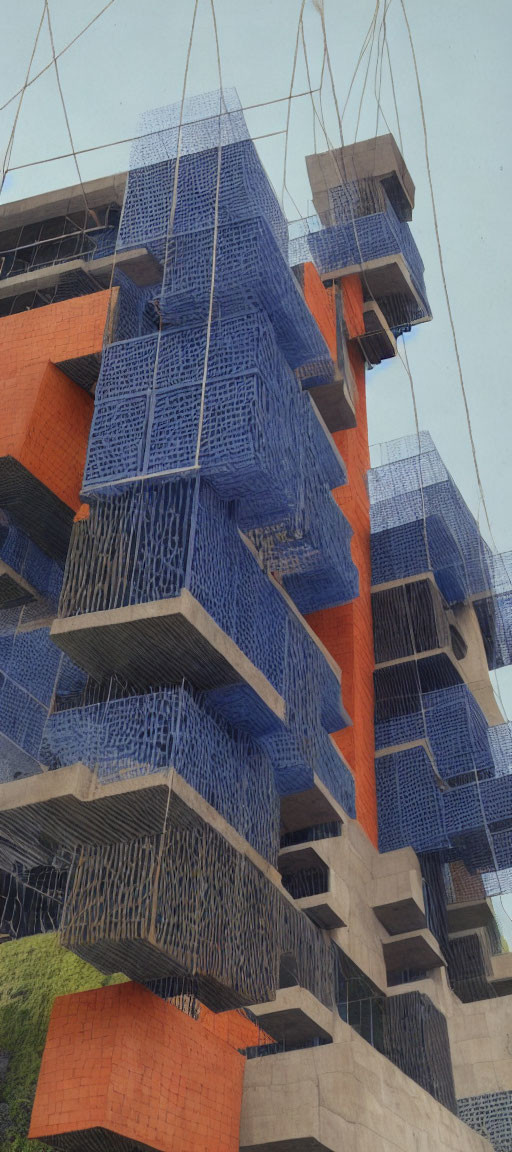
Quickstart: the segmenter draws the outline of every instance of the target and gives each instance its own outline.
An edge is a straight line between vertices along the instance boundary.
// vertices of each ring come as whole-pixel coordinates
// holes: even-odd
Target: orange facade
[[[354,774],[356,786],[356,811],[358,820],[376,847],[378,842],[377,810],[374,759],[374,700],[373,677],[374,661],[371,598],[370,520],[366,475],[370,465],[366,408],[364,359],[353,339],[364,331],[362,286],[358,275],[342,280],[343,310],[349,341],[349,356],[355,383],[355,403],[356,427],[335,433],[334,439],[347,467],[348,483],[333,494],[353,530],[351,548],[352,558],[359,572],[359,597],[349,604],[311,614],[308,621],[342,669],[343,702],[352,720],[352,725],[336,734],[334,738]],[[320,311],[317,299],[318,289],[316,284],[310,301],[306,278],[304,282],[306,299],[315,316]],[[331,321],[335,336],[333,308]]]
[[[164,1152],[238,1152],[244,1057],[200,1019],[195,1020],[136,983],[124,983],[55,999],[33,1107],[29,1136],[51,1144],[51,1137],[66,1135],[66,1147],[86,1148],[88,1129],[114,1133],[127,1142],[127,1147],[143,1145]]]
[[[0,457],[12,457],[70,508],[78,508],[94,399],[55,365],[60,362],[101,352],[111,293],[103,291],[1,318],[0,323]]]

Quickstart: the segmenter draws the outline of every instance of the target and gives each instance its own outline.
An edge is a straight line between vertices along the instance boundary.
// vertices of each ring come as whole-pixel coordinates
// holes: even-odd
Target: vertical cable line
[[[45,0],[45,11],[47,22],[51,46],[53,64],[62,107],[65,120],[69,140],[77,173],[78,178],[81,188],[85,206],[85,213],[84,228],[86,227],[88,217],[90,210],[84,185],[82,179],[69,120],[61,83],[55,48],[50,12],[49,0]],[[91,213],[94,219],[95,214]]]
[[[439,228],[436,203],[431,170],[427,128],[422,91],[415,49],[411,30],[406,11],[404,0],[400,0],[408,35],[413,61],[420,107],[424,141],[424,147],[437,247],[444,292],[457,364],[458,373],[464,405],[475,471],[480,495],[492,543],[497,551],[494,540],[478,464],[476,451],[458,344],[445,271]]]
[[[17,125],[25,93],[29,83],[30,72],[35,55],[41,32],[46,10],[46,0],[44,0],[41,16],[32,49],[27,69],[23,86],[20,91],[18,103],[2,166],[2,173],[0,185],[0,195],[1,195],[7,174],[9,170],[9,164],[12,153]]]

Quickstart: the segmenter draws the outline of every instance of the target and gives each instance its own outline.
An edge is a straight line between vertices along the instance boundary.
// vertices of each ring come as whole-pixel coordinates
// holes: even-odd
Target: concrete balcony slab
[[[283,834],[295,832],[316,825],[334,821],[345,823],[349,820],[346,812],[331,795],[328,789],[315,773],[313,777],[314,782],[313,787],[303,791],[291,793],[281,797],[281,830]]]
[[[109,288],[114,267],[123,272],[137,285],[143,287],[157,283],[161,279],[162,271],[156,259],[144,247],[130,250],[92,260],[76,259],[39,268],[0,280],[0,298],[6,298],[28,292],[48,290],[57,283],[62,275],[79,274],[87,276],[101,288]]]
[[[304,911],[316,926],[327,931],[346,926],[348,922],[350,898],[347,886],[341,878],[335,873],[330,865],[330,839],[286,847],[280,852],[278,864],[283,880],[283,885],[294,897],[296,906]],[[296,894],[304,889],[304,895]],[[308,892],[309,886],[315,891]],[[325,889],[321,883],[325,879]],[[298,887],[294,888],[294,879]]]
[[[275,1000],[269,1003],[251,1005],[250,1009],[265,1032],[272,1036],[277,1043],[285,1043],[287,1047],[297,1046],[316,1038],[329,1042],[333,1038],[333,1014],[306,989],[297,985],[292,987],[278,989]]]
[[[364,280],[367,291],[370,296],[381,301],[391,296],[400,296],[420,314],[419,319],[414,323],[424,323],[432,318],[430,313],[425,313],[425,304],[415,287],[404,257],[400,253],[396,253],[366,261],[362,264],[356,264],[343,267],[329,268],[322,276],[322,280],[330,282],[349,276],[364,274]]]
[[[488,925],[494,920],[494,916],[491,901],[484,898],[464,901],[451,903],[446,906],[447,924],[449,933],[457,933]]]
[[[372,365],[376,365],[389,358],[394,358],[397,354],[397,347],[396,340],[383,314],[376,301],[369,301],[363,304],[363,316],[365,327],[365,334],[359,338],[358,342],[368,363]]]
[[[429,929],[425,928],[390,937],[382,943],[384,957],[388,973],[408,969],[412,969],[420,971],[427,971],[444,965],[445,961],[437,941]]]
[[[101,680],[115,673],[124,677],[134,688],[143,690],[159,682],[171,685],[187,681],[202,690],[243,682],[254,692],[268,716],[269,727],[285,718],[285,702],[261,672],[245,655],[238,646],[215,622],[186,588],[174,598],[56,619],[50,632],[52,640],[95,679]]]
[[[273,883],[280,886],[280,877],[276,868],[266,860],[193,788],[170,765],[168,770],[145,774],[141,764],[141,775],[102,783],[95,772],[81,762],[58,769],[0,784],[0,838],[17,846],[17,853],[30,866],[46,862],[53,843],[72,852],[77,843],[85,845],[128,841],[161,833],[162,826],[193,829],[206,825],[216,831],[235,849],[249,860]]]

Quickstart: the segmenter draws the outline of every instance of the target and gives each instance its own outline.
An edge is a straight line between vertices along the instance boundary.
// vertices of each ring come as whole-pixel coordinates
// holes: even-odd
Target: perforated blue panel
[[[49,717],[40,756],[51,769],[81,761],[97,772],[99,781],[103,783],[174,769],[266,858],[276,863],[279,838],[279,804],[270,762],[245,733],[234,731],[209,711],[201,698],[180,687],[57,713]]]

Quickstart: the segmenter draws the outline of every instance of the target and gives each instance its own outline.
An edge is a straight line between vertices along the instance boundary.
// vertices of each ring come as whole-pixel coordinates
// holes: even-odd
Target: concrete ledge
[[[494,915],[490,900],[483,898],[478,900],[470,900],[451,903],[446,906],[447,924],[449,933],[457,933],[485,926],[493,921]]]
[[[121,675],[135,688],[143,690],[158,682],[176,684],[185,679],[201,690],[243,682],[252,689],[268,712],[269,728],[278,720],[285,720],[286,707],[283,699],[262,673],[219,626],[188,591],[184,590],[174,598],[56,619],[51,630],[51,640],[98,681],[117,673]]]
[[[346,824],[350,819],[345,811],[331,795],[328,789],[314,773],[314,784],[312,788],[299,792],[292,793],[281,797],[281,827],[282,833],[296,832],[323,823],[337,821]]]
[[[329,432],[332,433],[355,427],[356,423],[355,408],[350,389],[344,377],[340,373],[329,383],[314,386],[309,389],[309,393]]]
[[[389,934],[393,936],[421,929],[426,926],[426,919],[421,872],[416,855],[412,849],[406,848],[377,857],[374,866],[374,878],[372,888],[372,907],[377,918]]]
[[[414,304],[422,312],[425,308],[425,304],[416,290],[404,258],[400,253],[396,253],[357,264],[339,268],[331,268],[321,277],[324,282],[340,279],[345,277],[363,273],[365,285],[369,294],[373,297],[381,300],[392,295],[401,295]],[[427,322],[432,318],[429,313],[414,322],[413,324]]]
[[[369,301],[363,304],[363,316],[365,327],[365,333],[358,341],[366,361],[372,365],[380,364],[384,359],[393,358],[397,355],[397,347],[396,340],[381,310],[376,301]]]
[[[94,260],[75,259],[47,266],[0,280],[0,298],[6,298],[26,292],[46,289],[55,285],[62,275],[79,272],[88,276],[102,288],[109,288],[113,267],[124,272],[137,286],[148,286],[161,280],[162,270],[155,258],[144,248],[138,248],[130,251],[124,251]]]
[[[84,189],[86,194],[88,205],[93,209],[113,203],[122,206],[127,177],[127,173],[119,173],[114,175],[87,181],[83,185],[79,184],[22,199],[4,203],[0,208],[0,232],[19,227],[29,223],[43,221],[56,216],[72,214],[78,211],[84,212]]]
[[[444,966],[445,962],[437,940],[427,927],[413,932],[409,932],[394,936],[382,942],[383,953],[388,973],[407,969],[415,969],[419,971],[427,971],[437,967]]]
[[[333,1013],[322,1004],[306,989],[297,985],[292,987],[279,989],[275,1000],[270,1003],[251,1005],[250,1010],[257,1018],[262,1028],[278,1042],[284,1042],[290,1048],[318,1037],[324,1040],[333,1040]]]
[[[55,843],[71,850],[78,844],[95,844],[129,841],[148,835],[158,834],[162,830],[166,812],[169,827],[196,827],[206,823],[213,828],[239,852],[252,862],[269,880],[281,887],[280,876],[276,868],[267,861],[194,789],[170,765],[168,771],[143,774],[145,767],[141,765],[141,775],[103,783],[99,781],[95,772],[81,762],[0,785],[0,837],[25,846],[21,853],[28,863],[36,864],[46,862],[50,844]]]
[[[331,843],[330,838],[281,849],[278,864],[282,876],[290,876],[304,870],[326,870],[326,887],[324,891],[295,898],[295,905],[309,916],[312,922],[318,927],[328,931],[347,926],[349,917],[350,899],[349,890],[342,878],[335,873],[331,865],[330,847]],[[334,844],[338,844],[338,838],[334,838]]]

